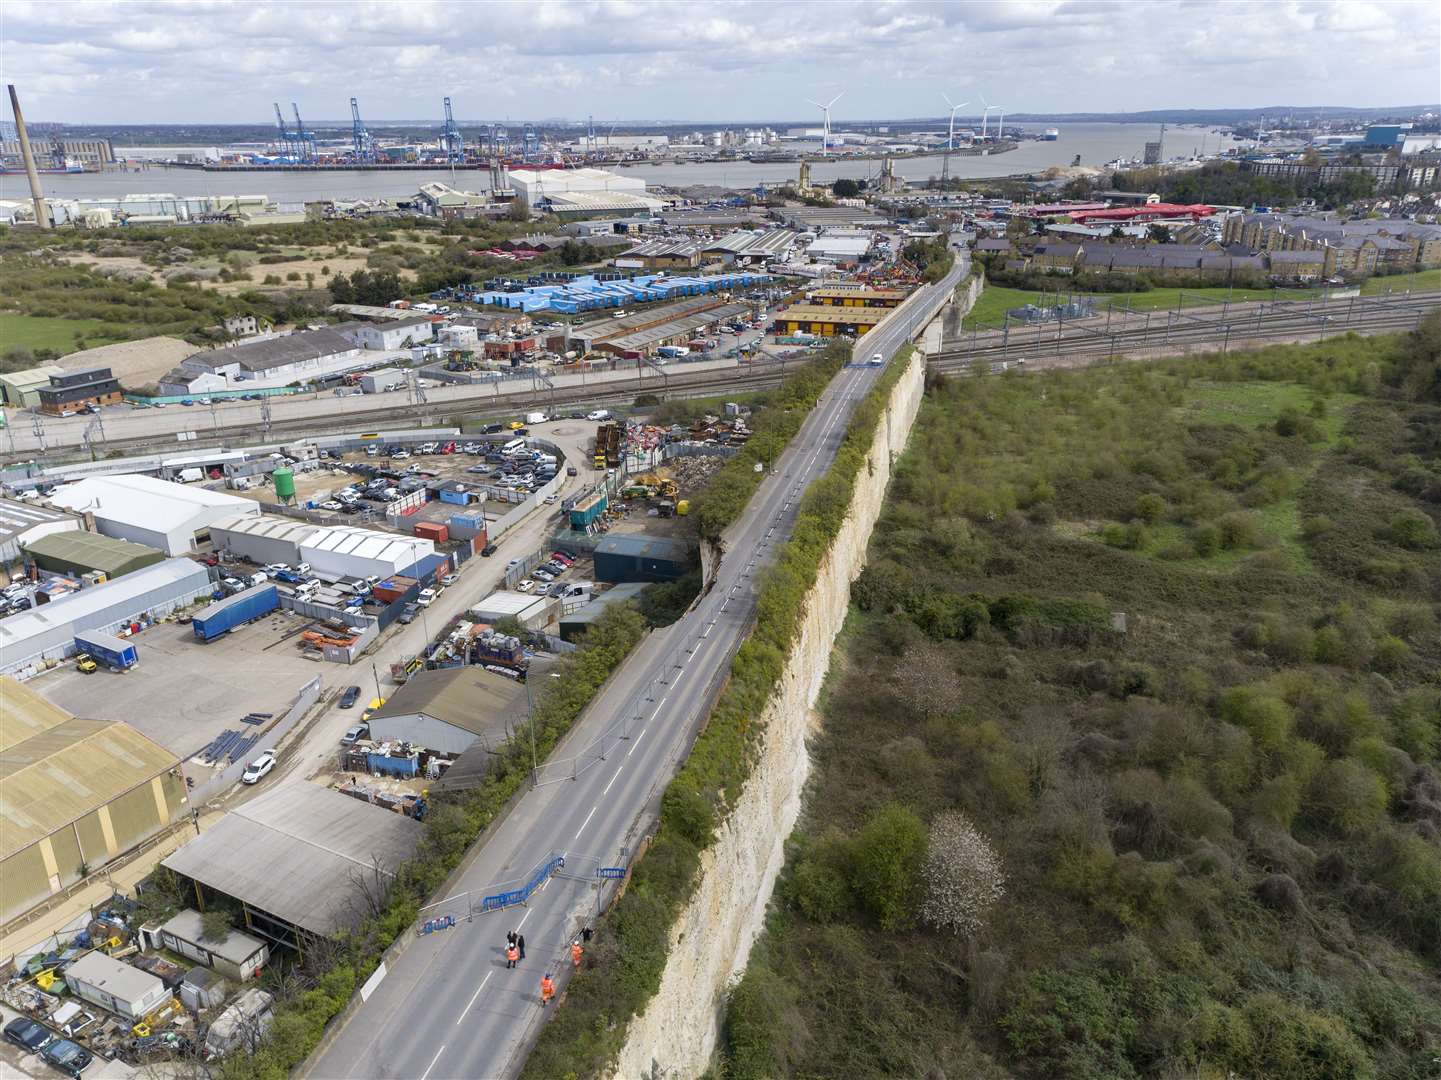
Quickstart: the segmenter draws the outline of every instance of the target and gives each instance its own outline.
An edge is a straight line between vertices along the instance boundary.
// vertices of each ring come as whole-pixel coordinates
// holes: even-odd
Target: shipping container
[[[138,653],[135,645],[109,634],[92,631],[86,631],[75,635],[75,645],[77,652],[89,654],[92,658],[116,670],[125,670],[138,665]]]
[[[449,537],[447,526],[443,523],[431,522],[421,522],[416,524],[413,531],[416,536],[439,543],[445,543]]]
[[[203,642],[211,641],[237,627],[274,611],[279,606],[279,594],[275,585],[267,583],[246,589],[228,598],[213,603],[193,617],[192,626],[196,638]]]

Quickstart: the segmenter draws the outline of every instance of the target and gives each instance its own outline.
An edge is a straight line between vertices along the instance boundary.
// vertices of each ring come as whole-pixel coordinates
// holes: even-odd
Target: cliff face
[[[716,1047],[722,992],[744,968],[751,947],[762,927],[765,909],[784,859],[784,843],[794,827],[810,765],[805,742],[819,720],[813,708],[828,668],[832,647],[847,614],[850,585],[862,569],[872,528],[879,517],[894,460],[903,451],[923,394],[925,359],[918,351],[895,386],[858,479],[850,511],[808,597],[803,623],[787,668],[763,718],[764,734],[757,762],[737,804],[703,857],[701,884],[672,929],[669,956],[658,994],[630,1027],[615,1073],[624,1078],[649,1076],[658,1064],[668,1076],[697,1076],[707,1068]]]

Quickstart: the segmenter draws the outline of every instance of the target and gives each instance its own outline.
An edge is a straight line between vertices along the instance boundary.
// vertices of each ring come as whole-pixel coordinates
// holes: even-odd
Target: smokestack
[[[14,84],[9,84],[8,89],[17,131],[17,136],[30,187],[35,212],[36,224],[43,229],[52,228],[52,221],[47,203],[44,197],[27,130]]]

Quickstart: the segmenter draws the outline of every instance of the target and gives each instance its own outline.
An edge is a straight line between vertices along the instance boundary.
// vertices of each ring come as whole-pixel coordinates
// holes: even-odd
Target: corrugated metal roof
[[[12,679],[0,679],[6,714],[5,748],[0,753],[0,817],[5,822],[0,834],[0,858],[6,858],[106,804],[123,793],[180,764],[177,756],[121,722],[70,717]],[[9,731],[12,713],[19,717],[27,736],[12,743]]]
[[[361,558],[391,561],[417,561],[426,555],[435,553],[432,541],[397,537],[393,535],[351,526],[332,526],[318,529],[315,534],[301,543],[302,548],[354,556]]]
[[[51,496],[51,503],[74,511],[92,511],[96,517],[157,532],[168,532],[186,523],[201,508],[230,507],[236,513],[259,513],[259,506],[254,501],[197,486],[175,483],[140,474],[115,474],[90,477],[60,488]]]
[[[25,501],[5,498],[0,498],[0,544],[38,525],[66,520],[76,520],[64,512],[48,507]]]
[[[68,978],[100,988],[116,999],[127,1004],[140,1001],[163,987],[163,983],[157,976],[116,959],[105,953],[96,951],[85,954],[71,964],[65,971]]]
[[[101,570],[114,576],[137,560],[146,559],[153,563],[164,559],[164,553],[154,548],[120,539],[76,530],[50,534],[25,543],[23,548],[31,554]]]
[[[0,676],[0,702],[4,707],[4,723],[0,725],[0,753],[23,741],[66,722],[72,716],[22,683],[8,677]]]
[[[642,534],[621,534],[607,536],[599,541],[595,549],[596,554],[612,554],[633,557],[670,560],[684,562],[691,558],[692,547],[684,541],[668,537],[653,536]]]
[[[281,786],[233,809],[202,834],[163,860],[165,867],[313,933],[324,936],[356,924],[362,912],[352,882],[355,875],[372,875],[376,865],[389,876],[414,852],[422,831],[419,822],[299,779]]]
[[[219,520],[211,525],[212,536],[216,530],[227,532],[280,540],[298,544],[303,543],[306,538],[319,531],[321,527],[299,520],[268,514],[245,514]]]
[[[372,713],[372,719],[422,714],[477,735],[496,728],[524,696],[523,687],[513,680],[491,673],[478,665],[455,668],[416,672],[388,699],[382,708]]]

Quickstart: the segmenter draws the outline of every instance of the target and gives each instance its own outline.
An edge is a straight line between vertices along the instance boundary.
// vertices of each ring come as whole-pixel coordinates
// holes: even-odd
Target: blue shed
[[[609,582],[648,582],[672,580],[682,577],[691,569],[695,562],[691,546],[682,540],[638,534],[605,536],[596,546],[594,557],[596,579]]]

